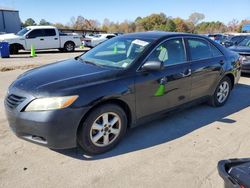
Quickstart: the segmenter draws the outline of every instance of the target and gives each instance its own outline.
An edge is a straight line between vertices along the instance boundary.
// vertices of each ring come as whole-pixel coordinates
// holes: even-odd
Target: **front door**
[[[44,43],[44,36],[43,36],[44,34],[42,29],[35,29],[33,30],[26,35],[26,49],[30,50],[32,45],[35,49],[43,49]]]
[[[136,97],[136,104],[137,118],[139,118],[180,105],[188,101],[190,97],[191,81],[191,75],[190,64],[191,63],[187,62],[186,53],[184,45],[184,42],[182,38],[177,38],[173,39],[170,39],[161,44],[155,49],[152,52],[146,61],[160,61],[164,62],[164,69],[160,71],[147,71],[149,72],[138,71],[136,77],[135,81]]]

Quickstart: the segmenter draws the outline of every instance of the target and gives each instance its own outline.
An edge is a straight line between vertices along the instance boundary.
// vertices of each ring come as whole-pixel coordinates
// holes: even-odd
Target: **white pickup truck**
[[[75,47],[79,47],[81,45],[82,41],[82,36],[74,33],[68,34],[64,33],[60,33],[56,27],[50,26],[30,26],[23,29],[16,34],[6,34],[0,35],[0,42],[4,41],[9,43],[10,47],[10,53],[13,54],[17,54],[19,50],[30,50],[32,45],[33,45],[36,50],[49,49],[58,49],[61,51],[71,52],[75,50]]]

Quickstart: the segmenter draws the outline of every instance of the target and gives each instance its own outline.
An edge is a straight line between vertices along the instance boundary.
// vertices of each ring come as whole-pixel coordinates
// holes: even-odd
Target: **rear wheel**
[[[127,127],[127,118],[125,113],[122,108],[114,104],[106,104],[99,107],[92,111],[87,118],[83,123],[79,131],[78,142],[84,151],[89,154],[98,154],[103,153],[115,147],[123,137],[125,135]]]
[[[223,106],[227,101],[230,95],[232,87],[232,84],[230,78],[226,76],[226,77],[223,78],[218,85],[215,91],[213,96],[211,98],[209,102],[212,106],[216,107]]]
[[[75,49],[75,44],[72,42],[66,42],[64,46],[64,51],[69,52],[73,52]]]

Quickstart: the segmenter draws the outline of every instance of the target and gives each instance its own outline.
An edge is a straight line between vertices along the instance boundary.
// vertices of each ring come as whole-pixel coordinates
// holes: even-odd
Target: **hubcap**
[[[67,52],[68,51],[72,51],[73,49],[73,45],[69,43],[69,44],[66,45]]]
[[[221,83],[218,90],[217,95],[217,99],[219,103],[223,103],[227,98],[229,93],[229,88],[230,90],[229,85],[230,84],[226,81],[225,81]]]
[[[108,113],[104,113],[97,118],[92,125],[90,132],[90,137],[93,144],[100,147],[104,147],[109,145],[114,141],[115,141],[119,134],[120,134],[121,128],[121,120],[119,116],[115,113],[111,112],[106,112]]]

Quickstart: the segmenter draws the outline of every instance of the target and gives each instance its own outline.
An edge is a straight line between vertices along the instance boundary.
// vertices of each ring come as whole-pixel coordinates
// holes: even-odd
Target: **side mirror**
[[[159,71],[163,69],[164,67],[163,62],[157,61],[147,61],[142,67],[141,69],[145,71]]]

